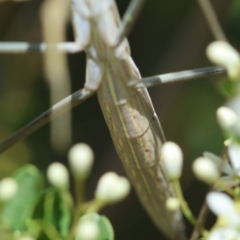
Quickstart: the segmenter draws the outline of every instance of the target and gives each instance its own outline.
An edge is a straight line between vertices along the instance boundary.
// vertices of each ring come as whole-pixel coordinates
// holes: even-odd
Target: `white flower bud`
[[[130,184],[128,180],[124,177],[119,177],[116,173],[112,172],[108,172],[103,175],[100,179],[98,183],[95,195],[98,200],[108,203],[114,203],[119,201],[125,198],[128,194],[130,190]]]
[[[15,179],[8,177],[10,178],[4,178],[4,179],[0,181],[0,201],[5,202],[9,200],[15,196],[18,190],[18,185]]]
[[[47,170],[47,177],[50,183],[55,187],[60,189],[64,189],[68,188],[69,184],[69,176],[67,168],[62,164],[57,162],[51,163]]]
[[[206,53],[208,57],[214,64],[222,66],[226,68],[230,79],[235,79],[240,76],[240,56],[238,52],[229,44],[227,42],[221,41],[216,41],[214,42],[209,44],[206,50]]]
[[[89,174],[93,165],[94,155],[92,150],[87,144],[81,143],[78,144],[74,145],[70,150],[68,154],[69,164],[70,164],[70,168],[73,174],[76,178],[85,179]]]
[[[209,184],[213,184],[220,176],[220,174],[217,167],[215,163],[209,159],[204,157],[198,157],[193,163],[193,171],[198,179],[202,180],[204,182]]]
[[[100,230],[98,224],[96,222],[89,220],[85,220],[87,221],[80,221],[76,228],[76,240],[97,240],[100,233]]]
[[[223,106],[217,109],[217,119],[219,123],[219,124],[223,129],[227,130],[232,126],[237,123],[238,119],[238,118],[235,112],[231,109],[227,107]]]
[[[166,202],[166,208],[171,211],[175,211],[179,209],[180,205],[180,203],[178,199],[176,198],[170,197],[172,198],[168,198]]]
[[[175,143],[171,142],[167,142],[163,144],[161,152],[161,160],[166,171],[170,179],[176,179],[180,177],[181,176],[183,160],[183,156],[182,151],[179,146]]]

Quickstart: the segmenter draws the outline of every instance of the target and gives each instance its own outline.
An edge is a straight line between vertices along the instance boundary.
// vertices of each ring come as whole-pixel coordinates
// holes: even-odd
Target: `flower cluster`
[[[119,177],[116,173],[112,172],[105,173],[99,180],[97,186],[95,193],[95,197],[92,201],[84,203],[84,184],[91,171],[93,165],[94,155],[92,150],[88,145],[81,143],[72,146],[69,152],[68,157],[70,168],[74,180],[76,195],[76,213],[83,212],[84,214],[79,216],[75,228],[75,240],[97,240],[101,234],[102,229],[106,224],[110,235],[113,234],[110,230],[112,229],[109,222],[102,216],[96,214],[100,209],[109,204],[115,203],[125,198],[128,194],[130,190],[130,182],[124,177]],[[52,186],[58,190],[63,195],[63,199],[68,199],[68,205],[72,208],[73,202],[71,199],[71,195],[69,191],[69,173],[66,167],[62,163],[54,162],[48,168],[47,173],[47,177]]]

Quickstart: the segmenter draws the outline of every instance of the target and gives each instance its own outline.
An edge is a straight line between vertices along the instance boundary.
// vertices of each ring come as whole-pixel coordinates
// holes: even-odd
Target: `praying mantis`
[[[96,92],[106,121],[113,139],[115,147],[129,177],[143,205],[158,228],[167,236],[171,239],[185,239],[184,229],[180,212],[171,212],[166,209],[165,203],[168,198],[175,195],[165,173],[160,161],[161,145],[166,141],[160,124],[146,89],[140,81],[141,77],[130,55],[129,45],[125,38],[127,26],[121,30],[121,24],[118,12],[114,0],[104,0],[101,5],[96,3],[101,1],[85,0],[81,1],[73,0],[73,24],[75,28],[76,42],[71,44],[59,44],[57,47],[62,51],[69,51],[71,52],[85,50],[87,54],[87,67],[86,82],[84,88],[78,91],[55,105],[49,110],[44,113],[36,120],[30,124],[16,135],[15,142],[24,136],[25,137],[50,120],[53,116],[56,117],[66,111],[70,108],[81,103]],[[1,152],[11,146],[13,142],[11,139],[0,146]],[[131,14],[134,15],[134,11],[138,9],[142,1],[131,1],[137,6]],[[221,73],[225,71],[221,68],[217,69],[208,69],[212,73],[216,72]],[[11,49],[14,45],[7,45],[1,44],[2,49]],[[168,79],[166,76],[151,78],[151,80]],[[47,45],[41,44],[40,50],[47,49]],[[24,45],[19,44],[20,49],[24,49]]]

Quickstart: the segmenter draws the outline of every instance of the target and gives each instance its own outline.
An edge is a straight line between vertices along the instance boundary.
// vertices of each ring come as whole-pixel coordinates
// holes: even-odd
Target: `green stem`
[[[82,204],[83,202],[84,204],[85,198],[85,181],[81,179],[76,179],[75,177],[74,182],[75,194],[76,206],[78,206]]]
[[[72,196],[68,189],[63,189],[65,190],[60,190],[60,195],[61,195],[63,200],[65,204],[70,210],[71,212],[73,209],[73,205],[74,207]]]
[[[222,189],[220,190],[223,190],[231,196],[233,196],[231,197],[235,196],[234,191],[227,186],[226,185],[223,181],[220,180],[215,183],[215,188],[216,186],[220,188]]]
[[[87,208],[86,213],[86,214],[89,213],[101,211],[99,210],[104,207],[105,205],[106,207],[106,202],[100,201],[96,199],[92,200],[94,201],[91,201]]]
[[[61,238],[60,234],[57,229],[56,229],[54,225],[47,223],[41,220],[40,220],[38,221],[37,221],[41,230],[45,233],[50,240],[61,240]]]
[[[184,215],[189,221],[190,222],[195,226],[197,225],[197,220],[193,214],[187,203],[184,198],[183,194],[182,193],[181,187],[178,179],[174,179],[173,181],[172,179],[173,186],[177,197],[180,202],[181,209]],[[204,235],[205,237],[206,230],[202,228],[201,227],[200,231],[203,237]]]
[[[188,220],[194,225],[198,224],[196,219],[192,213],[189,207],[188,206],[188,205],[183,196],[180,185],[178,180],[174,180],[172,181],[173,183],[174,189],[178,198],[180,202],[180,205],[183,213]]]
[[[3,207],[4,207],[4,203],[0,201],[0,217],[2,215]]]

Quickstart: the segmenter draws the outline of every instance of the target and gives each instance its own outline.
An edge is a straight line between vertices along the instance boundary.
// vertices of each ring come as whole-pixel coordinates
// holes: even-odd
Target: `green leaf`
[[[26,221],[31,215],[39,197],[43,189],[43,179],[42,175],[35,166],[31,165],[25,165],[19,169],[14,173],[13,178],[17,181],[18,185],[18,192],[16,196],[12,199],[4,204],[2,216],[3,221],[9,224],[12,230],[26,230]]]
[[[45,224],[49,224],[53,227],[59,232],[62,237],[67,237],[71,221],[71,217],[70,210],[64,202],[62,196],[58,191],[53,188],[49,188],[51,189],[46,190],[39,200],[39,201],[34,211],[33,215],[33,219],[42,220]]]
[[[238,83],[228,80],[229,79],[221,81],[220,81],[219,85],[219,89],[222,95],[227,98],[231,98],[237,95],[237,88],[236,84]]]
[[[44,203],[45,197],[47,190],[45,190],[45,191],[40,194],[42,195],[40,195],[36,205],[32,214],[32,220],[42,220],[44,217]]]
[[[113,228],[110,222],[106,216],[100,215],[96,213],[90,213],[92,214],[88,214],[81,217],[80,221],[84,221],[89,220],[93,221],[98,224],[100,231],[100,236],[96,239],[99,240],[114,240],[114,233]]]
[[[114,233],[113,228],[110,222],[107,217],[103,216],[100,216],[100,219],[99,224],[101,233],[100,236],[99,240],[114,240]]]

